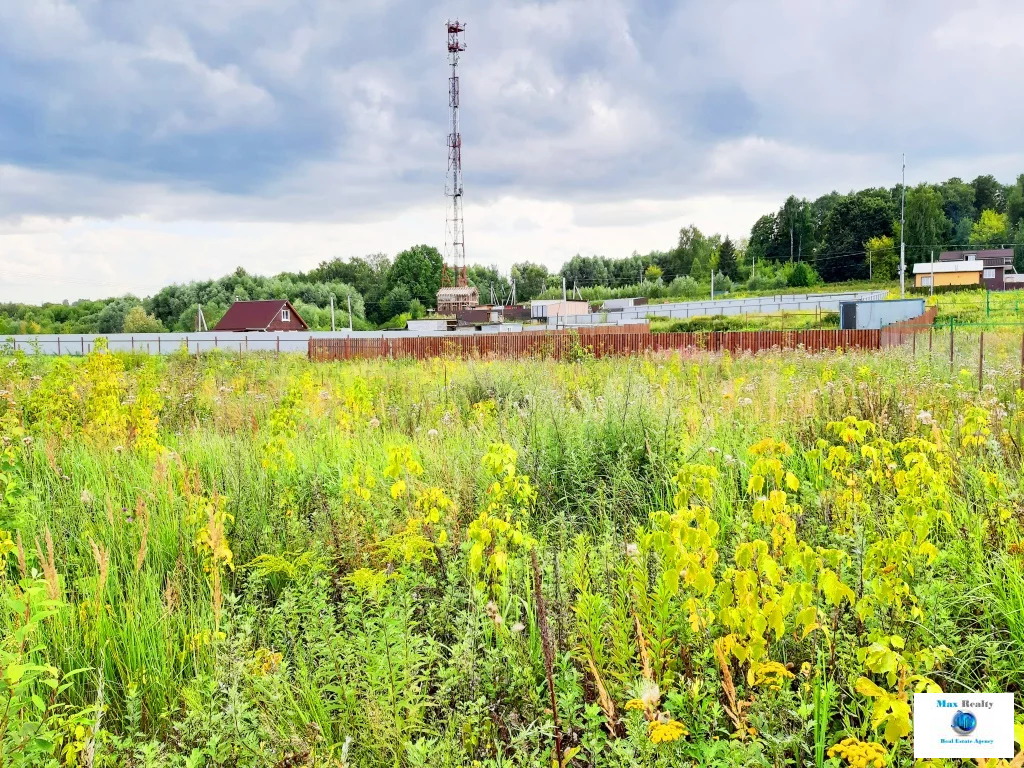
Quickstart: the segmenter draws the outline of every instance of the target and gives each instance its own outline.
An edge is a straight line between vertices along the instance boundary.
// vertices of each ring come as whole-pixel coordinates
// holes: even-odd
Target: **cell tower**
[[[461,137],[459,123],[459,113],[460,97],[458,67],[460,55],[467,48],[464,41],[465,23],[449,20],[446,25],[447,35],[448,63],[451,69],[449,84],[450,130],[448,137],[448,176],[446,184],[446,195],[451,199],[447,215],[446,238],[446,261],[450,261],[454,272],[455,285],[463,288],[466,284],[466,270],[464,236],[463,206],[462,201],[463,191],[461,157]]]
[[[446,23],[447,35],[448,59],[451,70],[449,81],[450,130],[448,137],[448,173],[446,183],[446,194],[450,199],[446,224],[445,263],[442,273],[441,287],[437,295],[437,308],[440,313],[457,313],[461,310],[475,308],[479,303],[479,291],[474,287],[469,286],[467,278],[464,237],[462,168],[461,163],[461,137],[459,123],[460,94],[458,68],[461,53],[467,48],[464,41],[465,24],[457,20]]]

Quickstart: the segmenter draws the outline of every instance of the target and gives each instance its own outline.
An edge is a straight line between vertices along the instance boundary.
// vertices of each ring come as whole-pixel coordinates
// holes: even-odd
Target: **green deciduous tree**
[[[720,242],[718,235],[709,237],[695,226],[691,225],[681,229],[676,247],[665,255],[664,263],[659,263],[666,278],[673,278],[678,276],[692,274],[693,265],[696,260],[700,260],[702,264],[706,264],[706,280],[710,277],[711,259]]]
[[[1005,212],[1006,201],[1002,185],[991,175],[980,175],[971,182],[974,192],[974,203],[977,210],[991,209],[999,213]]]
[[[509,294],[510,284],[508,278],[500,274],[496,266],[468,265],[467,270],[467,280],[469,284],[477,288],[479,292],[481,303],[489,303],[491,290],[493,288],[498,303],[502,303]]]
[[[1024,219],[1024,173],[1017,177],[1015,184],[1010,187],[1007,193],[1006,202],[1006,211],[1011,228],[1015,228],[1020,221]]]
[[[799,260],[803,258],[805,244],[810,245],[813,228],[811,211],[807,201],[791,196],[784,203],[777,216],[778,227],[776,235],[782,246],[789,261]],[[780,250],[776,245],[776,251]]]
[[[517,298],[518,301],[528,301],[540,295],[546,289],[550,271],[545,266],[529,262],[520,262],[513,265],[511,269],[511,278],[515,281]]]
[[[644,277],[646,281],[656,282],[662,278],[663,270],[655,264],[650,264],[644,271]]]
[[[140,300],[132,296],[128,296],[113,300],[106,304],[99,313],[96,322],[96,333],[119,333],[123,332],[125,319],[128,312],[132,307],[140,304]]]
[[[717,251],[720,245],[720,237],[717,235],[710,237],[704,235],[694,228],[696,235],[690,241],[689,245],[690,255],[690,276],[701,282],[710,281],[711,273]]]
[[[955,176],[937,186],[942,197],[944,214],[949,219],[954,230],[958,230],[964,220],[973,222],[975,215],[975,191],[973,186]]]
[[[898,277],[898,256],[893,237],[887,236],[877,236],[869,239],[865,244],[869,265],[869,275],[875,280],[891,280]]]
[[[951,224],[944,211],[942,197],[937,188],[927,184],[921,184],[907,191],[905,216],[906,222],[906,260],[909,265],[919,261],[929,261],[930,251],[939,245],[946,243],[950,234]]]
[[[409,312],[411,303],[415,299],[412,296],[408,286],[404,284],[399,284],[391,288],[383,298],[382,303],[382,313],[387,318],[391,318]]]
[[[158,333],[164,330],[162,323],[152,315],[146,313],[144,308],[140,305],[136,305],[129,309],[125,316],[123,326],[123,332],[128,333]]]
[[[404,286],[409,294],[407,301],[417,297],[425,306],[436,307],[436,294],[440,287],[443,264],[442,256],[435,247],[427,245],[416,245],[399,253],[388,271],[386,284],[388,293],[400,286]],[[390,313],[390,317],[399,313]]]
[[[1014,244],[1014,265],[1017,272],[1024,273],[1024,217],[1018,221],[1018,222],[1011,234]]]
[[[999,213],[994,210],[988,209],[982,211],[980,218],[972,227],[970,237],[971,246],[994,245],[1004,244],[1009,241],[1008,215],[1004,213]]]
[[[787,281],[788,287],[809,287],[813,281],[813,274],[811,269],[803,262],[798,262],[792,266]]]
[[[868,270],[863,246],[871,237],[893,234],[893,223],[897,210],[889,190],[869,189],[845,196],[836,202],[829,212],[824,225],[820,250],[816,257],[816,269],[820,276],[827,282],[867,278]]]
[[[373,286],[383,283],[391,263],[386,255],[378,253],[363,257],[355,257],[345,261],[337,258],[323,263],[309,272],[305,277],[314,282],[342,282],[350,285],[364,297]]]
[[[604,258],[593,256],[587,257],[577,254],[562,266],[560,273],[561,277],[565,279],[567,286],[571,289],[574,285],[581,287],[600,285],[608,285],[610,276],[607,264]]]
[[[778,218],[773,212],[760,217],[752,227],[748,247],[748,255],[758,261],[774,261],[781,260],[782,255],[778,238]]]

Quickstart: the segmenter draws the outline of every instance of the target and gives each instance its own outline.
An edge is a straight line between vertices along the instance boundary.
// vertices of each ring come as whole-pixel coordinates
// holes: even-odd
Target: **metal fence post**
[[[954,322],[952,316],[950,319],[950,353],[949,351],[950,368],[951,372],[953,370],[954,362]]]
[[[983,383],[983,371],[984,349],[984,331],[980,331],[979,348],[978,375],[978,383],[979,391],[982,387]]]
[[[1024,334],[1022,334],[1021,355],[1020,389],[1024,391]]]
[[[1021,334],[1021,389],[1024,389],[1024,334]]]

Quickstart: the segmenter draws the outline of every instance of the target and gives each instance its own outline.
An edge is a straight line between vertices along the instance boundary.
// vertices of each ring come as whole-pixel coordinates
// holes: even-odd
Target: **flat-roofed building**
[[[952,261],[928,263],[915,263],[913,269],[916,288],[933,287],[982,285],[982,277],[985,266],[983,262],[975,260],[973,261]]]

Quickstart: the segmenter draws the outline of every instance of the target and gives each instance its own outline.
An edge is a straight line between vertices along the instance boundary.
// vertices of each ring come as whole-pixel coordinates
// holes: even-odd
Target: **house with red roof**
[[[234,332],[280,332],[309,330],[307,324],[302,319],[288,300],[259,300],[257,301],[235,301],[212,330]]]

